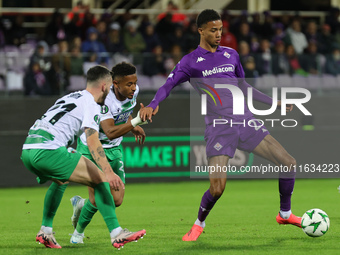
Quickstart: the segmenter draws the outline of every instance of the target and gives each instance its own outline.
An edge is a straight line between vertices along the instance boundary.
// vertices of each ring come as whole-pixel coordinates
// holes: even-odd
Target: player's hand
[[[124,184],[118,175],[116,174],[112,171],[109,172],[105,174],[107,178],[111,188],[112,189],[116,191],[119,191],[119,189],[125,189],[125,185]]]
[[[143,128],[139,127],[141,126],[136,126],[135,128],[130,131],[134,134],[135,138],[135,141],[141,145],[144,144],[144,143],[146,136],[145,132],[144,132]]]
[[[136,117],[132,119],[131,120],[131,124],[134,128],[135,127],[139,125],[149,124],[148,123],[148,121],[143,121],[141,118],[140,112],[144,107],[144,106],[141,102],[141,108],[138,112]]]
[[[293,104],[286,104],[286,112],[291,112],[293,109]],[[278,109],[281,109],[281,100],[278,100],[277,107],[278,105]]]
[[[153,116],[158,112],[158,108],[157,107],[154,111],[151,107],[144,107],[144,106],[141,102],[141,108],[139,112],[140,112],[140,119],[141,117],[142,121],[144,121],[149,120],[147,121],[152,122],[152,116]]]
[[[157,114],[159,110],[159,106],[158,106],[153,110],[152,115],[153,116]]]

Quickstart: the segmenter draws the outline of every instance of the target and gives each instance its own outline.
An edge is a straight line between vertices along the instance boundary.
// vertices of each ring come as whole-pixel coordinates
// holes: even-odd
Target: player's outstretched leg
[[[191,229],[182,237],[182,241],[196,241],[203,231],[205,224],[205,220],[217,201],[221,196],[225,188],[226,182],[226,173],[213,172],[209,174],[210,182],[210,188],[206,191],[202,197],[201,202],[198,213],[198,217]],[[217,156],[209,158],[209,166],[223,166],[227,165],[229,157],[222,155],[221,156]]]
[[[301,217],[298,217],[291,213],[291,197],[293,192],[295,180],[295,172],[296,171],[292,171],[288,173],[284,173],[280,174],[279,181],[280,204],[280,211],[276,217],[276,221],[280,224],[285,224],[283,225],[289,224],[294,225],[301,228]],[[294,166],[294,170],[295,170],[295,164]]]
[[[40,243],[45,245],[46,248],[55,248],[59,249],[62,248],[57,242],[53,234],[54,233],[47,233],[43,231],[43,227],[44,228],[43,226],[36,236],[36,241]]]
[[[146,231],[144,229],[136,232],[132,232],[127,229],[122,229],[115,237],[111,238],[111,242],[113,246],[113,247],[118,248],[118,249],[123,248],[124,244],[128,243],[129,242],[136,241],[141,238],[143,238],[144,235],[146,235]]]
[[[198,218],[190,230],[183,236],[182,240],[185,241],[196,241],[203,231],[203,230],[205,226],[205,220],[208,215],[210,211],[213,207],[218,199],[219,198],[214,198],[211,194],[209,188],[204,194],[202,197],[201,202],[198,213]]]
[[[293,191],[295,182],[296,168],[296,160],[285,150],[281,144],[270,135],[267,135],[257,146],[253,151],[255,154],[260,156],[270,161],[279,166],[283,166],[290,171],[284,171],[280,173],[279,178],[280,207],[280,211],[275,220],[280,224],[289,224],[301,227],[301,218],[294,215],[291,211],[291,198]]]
[[[42,224],[41,229],[36,237],[36,241],[43,244],[48,248],[62,248],[56,241],[53,235],[53,231],[52,227],[54,218],[63,196],[65,190],[68,184],[59,185],[53,181],[46,193],[44,201],[44,206]]]
[[[77,183],[81,183],[93,187],[94,191],[94,195],[96,206],[103,217],[104,220],[110,233],[111,241],[112,245],[116,248],[121,248],[124,244],[132,241],[136,241],[144,235],[145,235],[145,229],[134,233],[123,231],[118,222],[115,212],[115,206],[113,198],[110,190],[110,186],[108,182],[105,182],[106,178],[104,173],[92,162],[88,159],[82,156],[79,161],[77,166],[70,177],[69,180]]]

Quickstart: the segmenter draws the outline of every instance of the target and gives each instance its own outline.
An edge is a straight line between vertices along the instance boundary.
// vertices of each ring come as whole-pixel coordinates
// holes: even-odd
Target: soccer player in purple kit
[[[223,127],[213,127],[212,121],[213,117],[228,119],[239,121],[241,117],[247,121],[255,119],[245,103],[243,116],[233,114],[233,102],[231,92],[225,89],[217,89],[224,106],[213,113],[209,112],[205,118],[206,125],[205,138],[207,144],[206,149],[209,166],[226,166],[230,158],[234,156],[236,148],[259,155],[277,165],[287,166],[291,170],[288,174],[279,173],[280,210],[275,220],[280,224],[290,224],[301,227],[301,218],[291,213],[291,198],[295,181],[295,171],[296,161],[282,146],[278,141],[274,139],[264,127],[260,128],[240,125],[217,125]],[[169,76],[166,82],[157,92],[151,103],[140,111],[142,121],[151,120],[153,110],[169,95],[171,90],[177,85],[190,80],[194,87],[192,78],[199,78],[224,79],[237,81],[231,84],[241,89],[244,95],[247,96],[247,90],[250,86],[244,79],[244,72],[237,52],[231,48],[219,46],[222,32],[222,21],[220,16],[215,10],[207,9],[199,14],[196,21],[200,37],[200,43],[196,50],[184,56]],[[182,241],[196,241],[205,226],[205,220],[211,210],[224,191],[227,178],[226,172],[210,172],[209,176],[210,182],[210,187],[203,195],[198,213],[198,217],[190,231],[183,236]],[[253,100],[272,105],[273,99],[254,88],[252,88]],[[287,112],[292,110],[293,106],[288,104],[285,108]],[[281,107],[281,100],[276,104]]]

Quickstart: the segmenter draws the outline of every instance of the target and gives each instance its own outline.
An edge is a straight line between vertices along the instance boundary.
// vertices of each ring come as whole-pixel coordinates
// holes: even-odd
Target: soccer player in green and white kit
[[[124,164],[122,160],[121,146],[120,145],[124,135],[130,131],[135,135],[137,141],[143,145],[145,138],[145,134],[143,129],[136,125],[136,120],[131,118],[131,114],[136,104],[136,100],[139,90],[137,83],[136,69],[133,65],[123,62],[116,65],[112,68],[113,80],[113,85],[102,107],[101,114],[100,130],[99,137],[104,149],[107,158],[113,170],[121,179],[125,183],[125,179]],[[73,214],[71,218],[75,230],[69,242],[78,244],[83,242],[85,228],[90,222],[93,216],[98,211],[94,198],[94,192],[92,188],[89,188],[89,198],[87,201],[79,196],[75,196],[70,199],[73,206]],[[87,146],[85,136],[82,135],[78,141],[77,151],[94,162],[95,162]],[[111,190],[115,203],[116,207],[122,204],[124,196],[124,188],[117,191]]]
[[[79,183],[94,188],[95,200],[109,230],[112,244],[115,248],[120,248],[127,242],[135,241],[145,234],[145,230],[131,232],[121,229],[115,214],[113,197],[110,192],[110,187],[116,190],[124,189],[124,184],[118,176],[114,174],[106,157],[98,136],[99,126],[100,106],[97,104],[103,105],[105,99],[109,92],[112,81],[111,73],[106,67],[96,66],[87,71],[87,86],[85,90],[69,94],[57,100],[55,104],[39,119],[32,126],[24,143],[21,158],[25,166],[33,173],[38,176],[37,180],[41,184],[49,180],[53,181],[45,196],[42,226],[36,237],[36,241],[42,243],[48,248],[61,248],[54,237],[52,227],[53,220],[60,203],[68,181]],[[83,133],[85,132],[87,144],[96,163],[102,171],[92,162],[75,151],[68,151],[66,147],[74,142],[75,138]],[[137,119],[137,124],[142,124]]]

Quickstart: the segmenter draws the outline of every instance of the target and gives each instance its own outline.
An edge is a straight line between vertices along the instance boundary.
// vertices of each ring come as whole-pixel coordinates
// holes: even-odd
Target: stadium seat
[[[167,78],[161,75],[155,75],[151,77],[152,83],[154,87],[155,90],[157,90],[165,83]]]
[[[14,70],[17,70],[26,72],[29,66],[31,56],[34,54],[35,49],[35,45],[26,43],[28,44],[22,44],[19,46],[20,54],[15,60],[16,60],[15,66],[16,64],[16,66]]]
[[[299,75],[293,75],[292,78],[292,85],[296,87],[307,88],[307,81],[306,77]]]
[[[16,66],[16,65],[18,62],[17,58],[18,59],[20,55],[20,53],[17,47],[7,46],[5,46],[4,49],[6,64],[6,68],[10,70],[14,70],[17,71],[18,69]]]
[[[264,89],[270,89],[277,86],[277,81],[275,76],[270,74],[265,74],[262,76],[263,88]]]
[[[30,56],[26,55],[21,55],[17,60],[21,63],[18,63],[18,67],[22,69],[25,73],[28,70],[30,62]]]
[[[255,79],[254,80],[254,87],[260,90],[266,90],[265,86],[264,88],[264,83],[263,78],[264,77],[260,76]]]
[[[35,50],[35,45],[31,44],[27,44],[29,43],[25,44],[21,44],[19,47],[20,53],[22,53],[26,55],[30,55],[29,56],[33,55],[33,54]]]
[[[67,88],[68,91],[71,92],[85,89],[86,87],[86,78],[84,76],[80,75],[71,75],[69,79],[70,84]]]
[[[292,87],[294,86],[293,83],[291,76],[287,74],[278,74],[277,77],[277,87]]]
[[[323,74],[321,78],[321,80],[322,88],[326,90],[331,89],[339,89],[340,87],[339,82],[340,84],[340,80],[338,81],[336,76],[329,74]]]
[[[6,45],[3,50],[5,51],[3,52],[10,53],[18,53],[20,52],[18,47],[13,45]]]
[[[119,63],[124,62],[133,63],[133,55],[131,54],[128,55],[119,53],[115,53],[112,57],[113,65],[115,65]]]
[[[95,63],[97,62],[84,62],[83,65],[83,71],[85,75],[89,69],[99,64]]]
[[[138,79],[137,83],[140,88],[141,91],[149,90],[154,91],[155,89],[152,82],[151,78],[148,76],[143,75],[139,74],[138,75],[137,77]]]
[[[24,90],[23,81],[24,74],[19,72],[12,71],[8,71],[6,75],[6,88],[7,92],[16,91],[22,91]]]
[[[307,87],[305,88],[316,91],[322,89],[321,77],[318,75],[314,75],[310,74],[306,79],[307,79]]]

